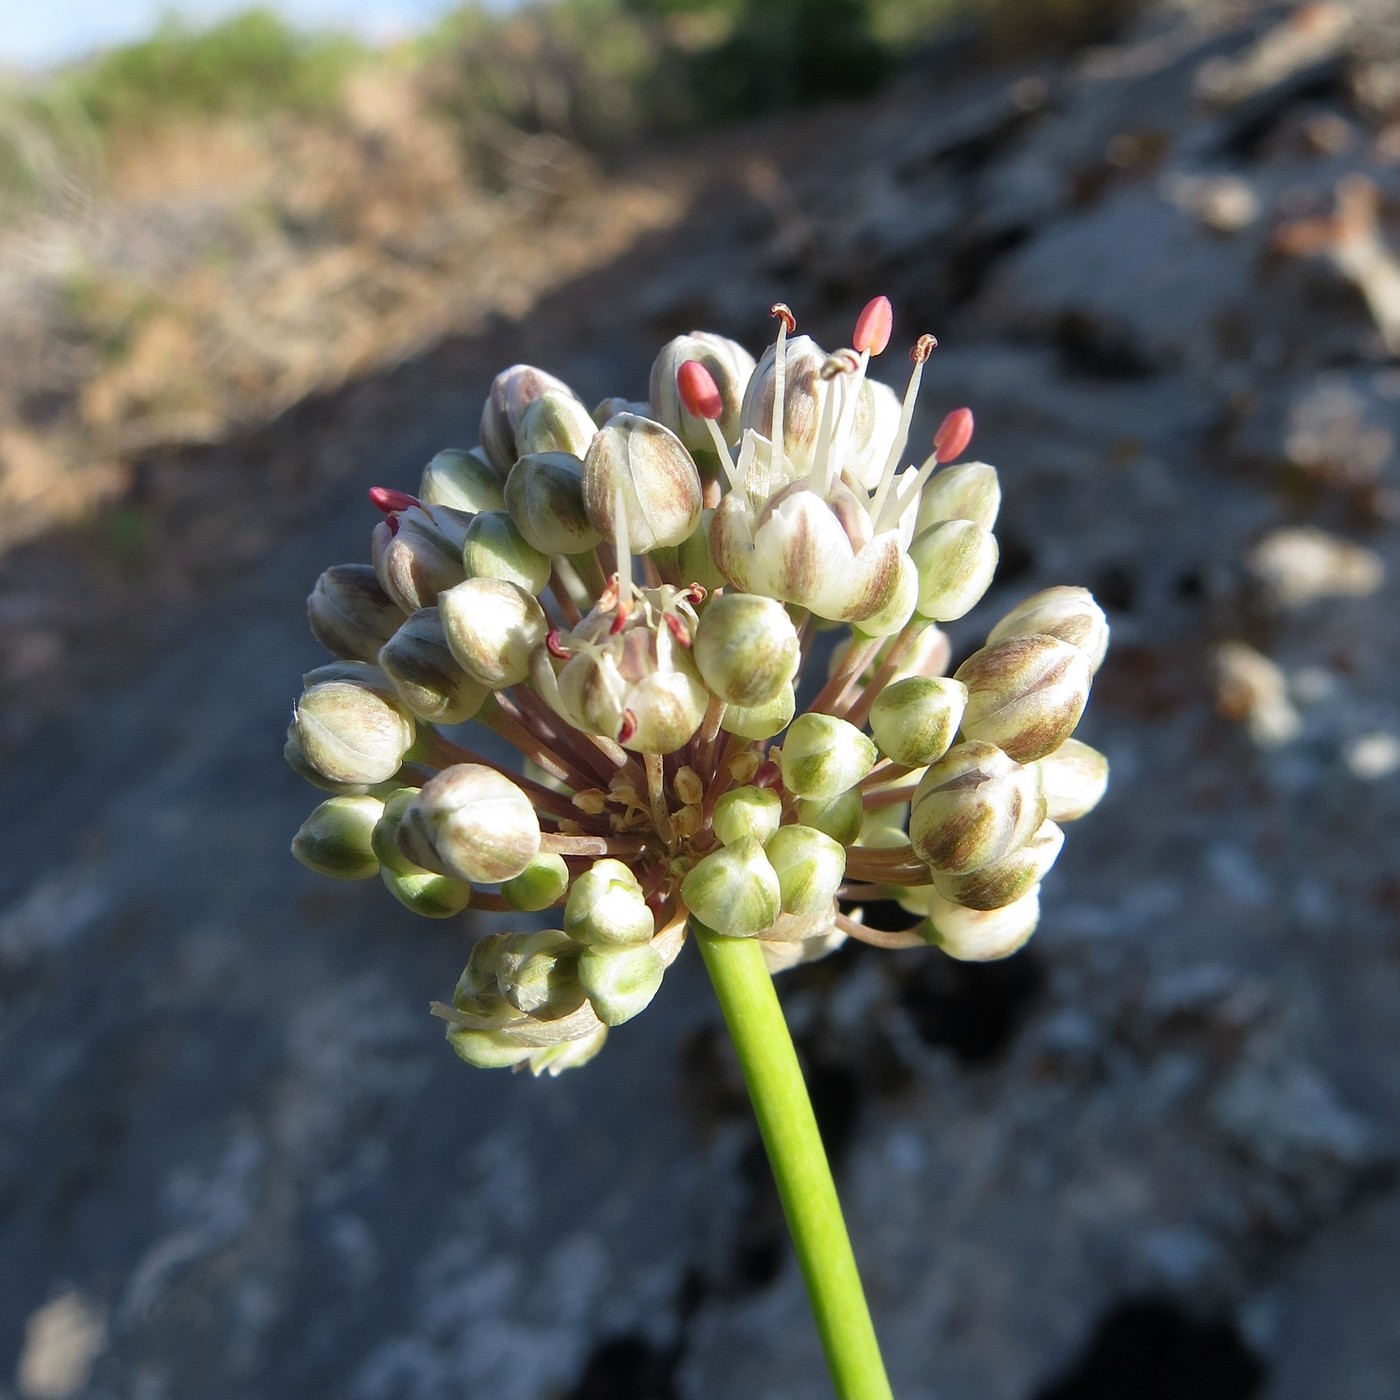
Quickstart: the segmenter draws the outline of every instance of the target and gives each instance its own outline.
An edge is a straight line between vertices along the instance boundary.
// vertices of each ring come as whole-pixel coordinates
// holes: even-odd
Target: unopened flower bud
[[[1055,751],[1030,766],[1039,777],[1047,806],[1047,816],[1057,824],[1077,820],[1093,810],[1105,793],[1109,775],[1108,759],[1094,748],[1075,739],[1068,739]]]
[[[477,715],[490,690],[467,675],[450,651],[437,607],[414,612],[382,647],[378,662],[404,703],[418,719],[441,724],[459,724]]]
[[[471,884],[423,867],[408,859],[399,842],[398,833],[404,814],[419,793],[418,788],[403,788],[390,795],[383,805],[383,813],[373,831],[373,847],[384,884],[393,896],[414,913],[431,918],[447,918],[459,913],[470,904],[473,890]]]
[[[931,763],[946,753],[958,732],[967,698],[967,689],[961,682],[948,678],[910,677],[890,684],[876,697],[870,712],[871,732],[880,751],[893,762],[911,767],[918,767]]]
[[[390,638],[403,619],[403,612],[382,588],[372,566],[365,564],[336,565],[322,573],[307,601],[308,615],[312,633],[324,647],[338,657],[373,662],[382,644]]]
[[[1024,946],[1036,929],[1039,917],[1039,887],[1035,885],[1030,891],[1006,906],[986,911],[969,909],[946,899],[933,888],[925,890],[929,923],[929,941],[953,958],[962,961],[991,961],[1008,957]]]
[[[395,776],[415,738],[415,724],[410,711],[394,696],[348,681],[328,681],[313,685],[303,693],[295,707],[294,720],[301,751],[315,770],[333,782],[376,784]]]
[[[888,637],[899,633],[911,619],[916,609],[920,591],[919,573],[909,555],[900,553],[896,559],[897,574],[885,591],[883,600],[875,610],[854,624],[857,629],[864,637]]]
[[[577,1009],[585,999],[585,992],[579,980],[580,947],[561,930],[547,929],[532,933],[507,934],[497,948],[494,960],[499,988],[506,1000],[519,1011],[543,1020],[557,1019]]]
[[[925,772],[911,801],[910,838],[915,852],[934,869],[958,874],[986,866],[1027,843],[1044,820],[1045,804],[1037,776],[988,742],[960,742]]]
[[[345,794],[333,797],[319,805],[301,826],[292,842],[292,853],[299,862],[314,872],[339,879],[358,880],[370,878],[378,872],[379,864],[373,850],[372,833],[385,805],[373,796]]]
[[[545,640],[549,627],[544,611],[535,597],[518,585],[507,580],[474,577],[443,593],[438,604],[446,637],[454,656],[470,676],[493,690],[517,684],[529,674],[531,653]]]
[[[1026,763],[1049,755],[1070,737],[1086,706],[1093,674],[1086,653],[1057,638],[1038,635],[1012,637],[974,652],[954,674],[969,689],[962,727],[966,737],[994,743],[1016,761]]]
[[[589,945],[630,946],[649,942],[654,932],[654,918],[647,904],[640,884],[630,868],[614,858],[597,861],[572,882],[565,907],[564,927],[572,938]]]
[[[501,883],[500,894],[511,907],[523,912],[536,912],[556,905],[569,887],[569,872],[564,859],[555,853],[541,853],[518,875]]]
[[[575,1040],[541,1047],[529,1055],[529,1068],[536,1078],[546,1073],[554,1078],[566,1070],[582,1067],[591,1061],[602,1049],[606,1041],[608,1030],[607,1025],[599,1025],[597,1029]]]
[[[525,793],[506,777],[481,765],[465,764],[450,766],[429,780],[404,811],[399,828],[399,844],[407,858],[419,865],[471,882],[497,883],[521,874],[539,853],[541,836],[538,818]]]
[[[530,1059],[536,1052],[531,1046],[521,1044],[506,1031],[478,1030],[449,1025],[446,1037],[453,1050],[462,1061],[476,1068],[508,1068]]]
[[[905,805],[891,803],[875,807],[865,812],[857,840],[861,846],[872,849],[890,849],[909,846],[909,838],[905,826],[909,810]]]
[[[522,536],[545,556],[577,554],[594,548],[602,538],[587,519],[582,492],[582,460],[562,451],[524,454],[512,468],[505,487],[505,502],[511,518]]]
[[[503,505],[501,479],[479,447],[470,450],[446,449],[436,454],[424,469],[418,498],[425,504],[440,505],[467,513],[501,509]]]
[[[590,946],[579,957],[578,972],[580,982],[600,1020],[607,1026],[617,1026],[633,1018],[650,1004],[660,987],[665,971],[665,964],[660,952],[649,944],[631,947]]]
[[[972,521],[954,520],[935,523],[914,539],[908,552],[918,572],[919,583],[917,609],[922,616],[938,621],[950,621],[964,616],[982,597],[990,585],[996,569],[999,551],[995,537],[987,530]]]
[[[516,431],[516,458],[529,454],[544,453],[565,453],[582,458],[596,430],[596,426],[586,407],[570,393],[548,390],[528,404],[521,416]]]
[[[713,830],[722,844],[729,845],[745,840],[755,840],[762,846],[774,835],[781,821],[782,803],[779,794],[772,789],[744,786],[729,790],[716,801],[713,814]]]
[[[299,778],[318,789],[334,793],[362,793],[374,785],[359,783],[342,783],[329,779],[312,765],[303,751],[295,720],[288,727],[283,753],[284,761]]]
[[[481,445],[488,460],[503,481],[521,452],[516,439],[517,429],[528,406],[546,392],[555,392],[572,397],[572,391],[560,380],[546,372],[527,365],[517,364],[499,373],[493,382],[482,414],[481,427]]]
[[[976,462],[963,464],[936,472],[923,488],[916,523],[916,533],[922,533],[931,525],[940,521],[957,520],[970,521],[989,531],[994,527],[1000,507],[1001,493],[996,469],[985,463]]]
[[[1064,841],[1063,831],[1056,823],[1048,820],[1042,823],[1029,842],[989,864],[968,872],[952,873],[934,869],[933,885],[944,898],[965,908],[983,911],[1003,908],[1022,899],[1038,885],[1058,857]]]
[[[506,580],[537,596],[550,581],[551,559],[528,543],[505,511],[479,513],[471,521],[463,544],[463,564],[467,578],[489,578]]]
[[[371,539],[372,564],[382,586],[406,614],[435,604],[439,594],[465,578],[460,545],[471,517],[441,506],[427,508],[414,506],[376,525]]]
[[[703,491],[696,465],[678,437],[659,423],[626,412],[609,421],[595,436],[584,460],[582,483],[584,502],[589,521],[607,541],[616,542],[618,537],[614,515],[619,490],[626,515],[627,540],[633,554],[643,554],[657,547],[679,545],[693,533],[700,519]]]
[[[778,876],[782,911],[787,914],[802,916],[830,912],[836,893],[844,878],[846,859],[845,849],[829,836],[813,828],[800,825],[784,825],[778,830],[765,846],[765,853]]]
[[[770,927],[781,911],[781,890],[777,874],[757,841],[741,840],[705,856],[687,874],[682,882],[681,895],[686,906],[700,922],[718,933],[729,936],[752,936]]]
[[[643,417],[652,417],[651,404],[647,402],[630,400],[624,396],[611,396],[600,401],[592,411],[591,416],[596,426],[600,428],[613,418],[624,413],[631,413]]]
[[[781,768],[785,787],[800,798],[829,799],[854,786],[870,772],[879,756],[874,742],[849,722],[826,714],[808,712],[798,717],[789,728],[781,749]]]
[[[1103,611],[1086,588],[1074,586],[1059,586],[1046,589],[1024,600],[1001,619],[988,635],[988,644],[994,644],[1011,637],[1038,634],[1056,637],[1084,652],[1093,672],[1097,672],[1105,657],[1109,639],[1109,626]]]
[[[775,736],[788,726],[795,714],[796,702],[794,686],[788,685],[772,700],[762,705],[750,707],[728,704],[721,718],[721,728],[726,732],[751,741],[760,741]]]
[[[755,366],[754,358],[738,343],[708,332],[694,332],[674,338],[661,350],[653,364],[650,376],[650,398],[653,416],[674,433],[691,451],[713,452],[712,439],[707,428],[682,402],[677,376],[686,362],[696,361],[706,369],[719,395],[719,413],[712,414],[726,443],[738,440],[740,427],[739,416],[744,393]]]
[[[725,702],[751,707],[769,703],[785,690],[796,674],[802,653],[795,628],[783,605],[773,599],[751,594],[726,592],[712,599],[702,612],[694,640],[694,656],[705,684]]]
[[[851,844],[860,836],[864,820],[864,805],[861,791],[853,788],[826,799],[800,798],[796,810],[798,821],[803,825],[822,832],[844,847]]]

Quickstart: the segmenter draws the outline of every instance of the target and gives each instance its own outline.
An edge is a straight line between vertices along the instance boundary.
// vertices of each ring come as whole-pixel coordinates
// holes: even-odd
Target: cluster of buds
[[[947,414],[922,465],[905,463],[916,396],[934,338],[920,336],[903,398],[866,375],[892,336],[891,304],[881,296],[861,312],[849,347],[827,354],[777,305],[777,338],[758,362],[734,342],[704,332],[676,338],[656,358],[646,403],[609,398],[591,412],[561,380],[522,364],[497,376],[482,415],[479,448],[443,451],[427,465],[417,496],[377,487],[370,562],[327,569],[307,600],[313,634],[337,659],[307,674],[286,744],[289,764],[329,795],[298,831],[292,850],[310,869],[345,880],[380,877],[394,897],[422,916],[530,914],[524,928],[480,937],[449,1004],[435,1004],[455,1051],[469,1063],[554,1073],[592,1058],[609,1032],[648,1006],[695,921],[722,936],[759,939],[773,971],[831,952],[849,937],[889,948],[931,944],[960,959],[1004,958],[1036,928],[1040,883],[1063,845],[1063,825],[1091,811],[1107,786],[1107,760],[1072,737],[1108,643],[1106,618],[1084,588],[1052,587],[1013,608],[951,675],[943,624],[964,616],[988,589],[997,561],[998,476],[989,464],[962,461],[974,428],[967,408]],[[912,926],[893,931],[866,922],[874,903],[909,909]],[[489,752],[518,755],[505,765],[473,746],[468,722],[492,732]],[[819,686],[802,675],[814,656],[830,658]]]

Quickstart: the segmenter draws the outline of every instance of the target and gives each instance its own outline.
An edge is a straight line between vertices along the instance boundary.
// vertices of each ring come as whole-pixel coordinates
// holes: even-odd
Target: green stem
[[[738,1056],[796,1250],[838,1400],[893,1400],[830,1170],[789,1030],[757,940],[720,936],[692,919],[691,928],[699,945]]]

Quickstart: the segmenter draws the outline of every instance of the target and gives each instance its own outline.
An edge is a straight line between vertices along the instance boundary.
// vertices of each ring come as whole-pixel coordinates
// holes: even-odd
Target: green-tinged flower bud
[[[1105,657],[1109,640],[1109,626],[1105,615],[1088,590],[1078,586],[1059,586],[1043,590],[1024,600],[1001,619],[988,636],[989,645],[1017,636],[1039,634],[1055,637],[1081,650],[1087,656],[1092,671],[1097,672]]]
[[[529,674],[531,653],[544,641],[549,629],[546,616],[535,596],[509,580],[474,577],[441,594],[439,606],[448,646],[470,676],[493,690],[520,683]]]
[[[564,914],[564,926],[569,935],[580,942],[591,945],[630,946],[649,942],[655,930],[654,919],[637,878],[627,866],[615,859],[601,859],[573,881],[569,891]]]
[[[686,907],[703,923],[718,933],[730,936],[751,936],[767,929],[781,912],[781,890],[777,874],[758,842],[741,840],[705,856],[686,875],[682,883],[681,894]]]
[[[545,453],[563,453],[582,458],[597,428],[584,404],[571,394],[547,390],[526,406],[515,432],[517,458],[528,454]]]
[[[866,812],[859,831],[858,842],[861,846],[871,849],[891,849],[909,846],[909,837],[906,828],[908,809],[904,804],[891,803],[873,808]]]
[[[802,655],[795,627],[782,604],[773,599],[750,594],[726,592],[712,599],[701,614],[694,640],[694,657],[706,685],[725,702],[750,707],[765,705],[778,697],[795,677]]]
[[[505,1068],[514,1066],[532,1058],[536,1051],[528,1045],[522,1045],[506,1031],[475,1030],[449,1025],[445,1036],[457,1056],[466,1063],[478,1068]]]
[[[378,873],[379,865],[373,849],[372,834],[385,805],[373,796],[344,794],[333,797],[319,805],[304,822],[293,839],[291,850],[296,859],[310,870],[334,878],[350,880],[367,879]]]
[[[365,564],[335,565],[321,575],[307,601],[308,615],[311,631],[321,645],[338,657],[371,662],[402,621],[404,613],[381,586],[373,568]]]
[[[962,725],[964,736],[995,744],[1016,761],[1026,763],[1047,756],[1070,737],[1086,706],[1093,673],[1086,653],[1058,638],[1038,635],[1013,637],[981,649],[966,660],[954,674],[969,689]]]
[[[652,415],[674,433],[693,451],[712,452],[713,440],[704,422],[687,411],[680,399],[676,375],[683,363],[696,360],[707,370],[721,396],[723,407],[716,421],[724,441],[731,443],[737,440],[740,429],[739,414],[745,391],[755,366],[754,358],[738,343],[708,332],[693,332],[675,338],[662,348],[651,368],[649,387]]]
[[[982,597],[991,583],[998,563],[998,547],[994,535],[974,522],[956,520],[935,523],[914,539],[908,552],[918,572],[919,586],[917,609],[922,616],[938,621],[950,621],[964,616]]]
[[[532,1074],[536,1077],[546,1074],[555,1077],[567,1070],[581,1067],[590,1062],[602,1049],[606,1041],[608,1030],[607,1025],[600,1025],[597,1029],[575,1040],[539,1048],[530,1055],[529,1066]]]
[[[830,715],[808,712],[798,717],[789,728],[781,749],[781,768],[785,787],[796,796],[813,799],[829,799],[853,787],[870,772],[879,756],[874,742],[852,724]]]
[[[852,844],[860,834],[864,819],[864,803],[859,789],[851,788],[832,797],[823,799],[802,798],[796,808],[798,821],[803,825],[822,832],[843,846]]]
[[[501,509],[503,505],[501,479],[479,447],[470,450],[447,449],[436,454],[424,469],[418,498],[426,504],[445,506],[466,513]]]
[[[765,853],[778,876],[782,912],[802,916],[829,912],[845,874],[846,854],[844,848],[830,837],[816,829],[800,825],[781,826],[765,847]]]
[[[929,764],[945,754],[956,737],[966,703],[967,689],[961,682],[948,678],[910,677],[888,685],[876,698],[870,712],[870,725],[873,737],[880,751],[893,762],[911,767]]]
[[[1024,946],[1036,929],[1039,917],[1039,886],[1035,886],[1020,898],[1003,907],[986,911],[969,909],[945,899],[933,888],[927,890],[929,941],[953,958],[963,961],[991,961],[1008,957]]]
[[[403,813],[398,834],[403,854],[416,864],[466,881],[495,884],[521,874],[539,853],[541,838],[538,818],[525,793],[506,777],[481,765],[465,764],[450,766],[429,780]]]
[[[1063,846],[1064,836],[1062,829],[1052,821],[1046,820],[1027,844],[976,870],[956,874],[934,869],[933,885],[944,898],[965,908],[983,911],[1003,908],[1021,899],[1034,889],[1053,865]]]
[[[1109,763],[1104,755],[1090,746],[1074,739],[1069,739],[1052,753],[1030,765],[1039,778],[1047,806],[1047,816],[1057,824],[1077,820],[1094,809],[1106,791],[1109,775]]]
[[[375,527],[371,540],[371,554],[375,572],[384,589],[406,614],[435,604],[439,594],[465,578],[461,554],[462,539],[471,517],[443,506],[429,507],[414,506],[390,516]]]
[[[713,508],[705,508],[701,513],[700,521],[695,531],[676,548],[676,576],[686,584],[698,583],[710,593],[724,585],[725,579],[714,563],[709,544],[709,532],[714,513]]]
[[[546,372],[527,365],[517,364],[499,373],[493,382],[481,417],[481,446],[488,460],[503,481],[521,452],[517,445],[516,433],[522,418],[529,405],[546,392],[556,392],[572,398],[572,391],[563,382]]]
[[[1044,819],[1046,807],[1036,774],[1015,762],[991,743],[961,742],[925,771],[911,802],[910,837],[914,851],[934,869],[954,873],[969,872],[989,864],[1028,843]]]
[[[338,660],[315,667],[302,675],[303,690],[328,682],[348,682],[390,698],[394,697],[396,693],[388,677],[377,665],[360,661]]]
[[[492,933],[481,938],[473,945],[467,964],[459,978],[454,990],[452,1003],[455,1009],[479,1018],[499,1017],[503,1024],[516,1018],[515,1010],[501,994],[497,972],[497,955],[512,936],[506,933]]]
[[[469,906],[473,892],[471,884],[425,868],[408,859],[400,846],[398,834],[403,815],[421,790],[414,788],[404,788],[395,792],[385,801],[383,813],[373,832],[373,847],[385,886],[396,899],[414,913],[431,918],[448,918]]]
[[[763,705],[753,707],[728,705],[721,718],[721,729],[746,740],[757,741],[774,737],[789,725],[795,713],[796,705],[795,688],[789,684],[772,700]]]
[[[899,633],[911,619],[915,611],[919,595],[919,573],[911,558],[905,554],[899,554],[896,562],[897,574],[882,603],[877,609],[854,624],[860,633],[867,637],[887,637]]]
[[[548,583],[551,570],[551,559],[528,543],[504,510],[477,514],[467,530],[463,548],[463,563],[467,578],[494,578],[511,582],[536,596]]]
[[[508,1002],[519,1011],[540,1019],[553,1020],[567,1015],[582,1005],[586,995],[579,979],[579,960],[582,949],[560,929],[549,929],[531,933],[508,933],[495,951],[494,959],[499,989]]]
[[[617,492],[621,492],[631,553],[643,554],[659,546],[678,545],[693,533],[700,519],[702,500],[701,483],[696,466],[680,440],[660,423],[625,412],[610,420],[594,438],[585,458],[582,481],[584,502],[589,521],[608,542],[617,542],[615,515]]]
[[[625,396],[611,396],[599,402],[592,411],[591,416],[596,426],[600,428],[619,414],[630,413],[643,417],[653,417],[650,402],[628,400]]]
[[[415,740],[415,724],[412,715],[397,698],[350,681],[326,681],[307,688],[294,707],[294,722],[301,752],[312,768],[333,782],[375,784],[392,779]]]
[[[374,784],[354,783],[342,783],[331,780],[314,768],[304,753],[294,720],[288,729],[283,751],[284,760],[294,773],[304,781],[321,790],[334,793],[361,794]]]
[[[995,525],[1001,500],[1001,493],[996,469],[986,463],[972,462],[938,470],[924,487],[916,522],[916,533],[921,534],[935,522],[951,520],[971,521],[990,532]]]
[[[554,906],[564,895],[569,885],[569,873],[564,858],[554,853],[540,853],[520,874],[500,884],[500,893],[511,907],[524,912],[535,912]]]
[[[578,457],[562,452],[542,452],[522,456],[512,468],[505,487],[505,502],[511,518],[522,536],[536,549],[548,556],[578,554],[594,548],[602,538],[589,522],[584,506],[582,490],[583,463]]]
[[[578,974],[580,982],[600,1020],[607,1026],[617,1026],[633,1018],[648,1006],[659,989],[665,972],[665,964],[660,952],[649,944],[633,947],[594,946],[586,948],[579,959]]]
[[[746,840],[753,840],[763,845],[773,836],[781,823],[782,803],[776,790],[751,786],[744,786],[729,790],[716,801],[713,814],[713,830],[722,844],[729,845]]]
[[[379,664],[405,705],[421,720],[448,725],[464,722],[477,714],[490,689],[469,677],[451,653],[437,607],[413,613],[379,652]]]

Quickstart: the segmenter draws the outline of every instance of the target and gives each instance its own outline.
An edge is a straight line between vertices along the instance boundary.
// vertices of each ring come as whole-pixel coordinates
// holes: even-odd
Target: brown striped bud
[[[520,418],[516,433],[517,459],[528,454],[547,453],[565,453],[581,458],[586,452],[596,429],[589,411],[572,393],[547,390],[528,404]]]
[[[726,592],[712,599],[702,611],[694,640],[694,657],[706,685],[725,702],[749,707],[766,705],[779,696],[796,675],[801,655],[796,629],[782,604],[773,599],[750,594]]]
[[[1059,586],[1043,590],[1024,600],[1002,618],[988,635],[988,644],[995,644],[1011,637],[1038,634],[1055,637],[1081,650],[1088,659],[1092,672],[1097,672],[1105,657],[1109,640],[1109,627],[1105,614],[1087,589],[1075,586]]]
[[[294,723],[302,755],[314,770],[334,783],[377,784],[394,777],[415,739],[415,723],[409,710],[393,695],[386,682],[384,690],[372,689],[353,681],[329,680],[314,684],[303,693],[294,709]]]
[[[477,715],[490,690],[467,675],[449,648],[438,608],[429,608],[413,613],[384,645],[379,654],[379,664],[402,701],[418,719],[441,724],[458,724]]]
[[[481,418],[481,447],[502,482],[521,453],[517,443],[516,433],[523,415],[530,404],[546,392],[556,392],[572,398],[572,391],[561,380],[532,366],[517,364],[501,372],[493,381]]]
[[[513,465],[505,487],[506,508],[520,533],[534,548],[546,555],[572,555],[594,548],[602,537],[589,521],[584,506],[582,487],[583,463],[577,456],[559,452],[525,454]]]
[[[1007,906],[985,911],[969,909],[946,899],[931,887],[923,891],[929,923],[929,941],[953,958],[962,961],[991,961],[1008,957],[1024,946],[1036,929],[1040,912],[1039,885]]]
[[[952,621],[965,615],[982,597],[991,583],[997,566],[999,553],[996,539],[990,532],[974,522],[956,520],[936,523],[915,537],[908,552],[918,573],[918,598],[916,606],[920,615],[936,621]]]
[[[699,521],[702,504],[702,488],[696,465],[681,441],[664,425],[626,412],[610,420],[593,439],[584,461],[582,480],[583,499],[589,521],[606,541],[617,543],[618,535],[614,515],[619,491],[626,516],[627,539],[632,554],[642,554],[658,547],[679,545],[693,533]]]
[[[1019,762],[1029,762],[1047,756],[1070,737],[1086,706],[1092,678],[1090,661],[1083,651],[1057,638],[1038,634],[1011,637],[974,653],[954,674],[969,689],[962,725],[964,736],[996,745]]]
[[[403,813],[397,837],[404,856],[420,866],[471,882],[497,883],[521,874],[540,851],[541,835],[537,816],[526,794],[506,777],[479,764],[462,764],[448,767],[428,781]]]
[[[439,593],[461,581],[465,576],[461,553],[462,542],[471,517],[446,507],[414,507],[392,514],[376,526],[371,539],[372,562],[381,585],[406,614],[436,604]]]
[[[713,441],[703,421],[685,409],[678,387],[678,374],[682,365],[690,361],[699,362],[708,372],[720,397],[719,413],[714,415],[725,442],[737,441],[740,429],[739,416],[745,390],[756,365],[753,357],[737,342],[706,332],[693,332],[675,338],[663,347],[653,364],[650,375],[650,400],[653,416],[674,433],[692,451],[713,452]]]
[[[933,886],[944,898],[965,908],[982,911],[1000,909],[1019,901],[1034,890],[1057,859],[1064,842],[1063,830],[1055,823],[1047,819],[1025,845],[978,869],[959,873],[933,870]]]
[[[961,682],[948,678],[910,677],[890,684],[876,697],[870,712],[871,732],[880,751],[893,762],[917,768],[933,762],[947,752],[958,732],[967,698],[967,689]]]
[[[1046,800],[1048,818],[1060,823],[1077,820],[1093,810],[1105,793],[1109,776],[1109,765],[1106,757],[1090,746],[1074,739],[1069,739],[1052,753],[1030,765],[1039,778]]]
[[[342,658],[373,662],[380,648],[394,633],[403,619],[403,612],[382,588],[372,566],[365,564],[336,565],[322,573],[307,601],[308,616],[312,634],[331,653]]]
[[[471,677],[492,690],[517,684],[529,674],[531,653],[544,641],[550,627],[538,601],[527,591],[506,579],[472,578],[441,594],[439,609],[447,641],[454,656]]]

